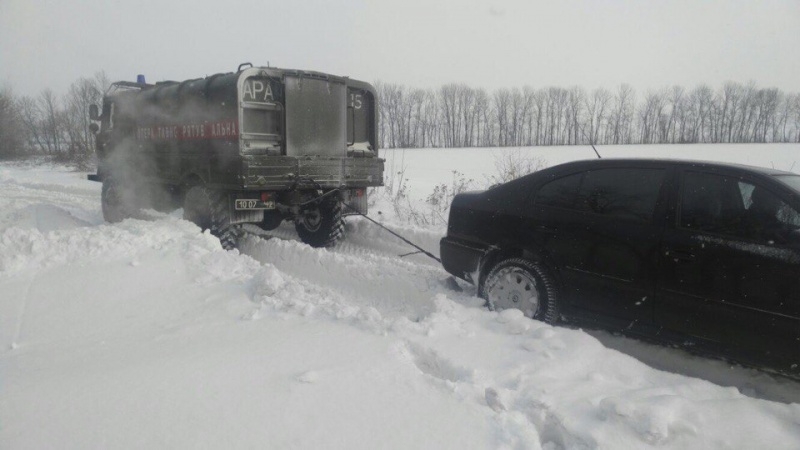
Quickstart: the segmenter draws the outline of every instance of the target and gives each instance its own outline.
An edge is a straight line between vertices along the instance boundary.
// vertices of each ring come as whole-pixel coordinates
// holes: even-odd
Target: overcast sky
[[[669,0],[403,0],[399,1],[323,0],[207,0],[181,1],[157,0],[0,0],[0,85],[10,85],[17,93],[34,94],[48,86],[62,93],[75,79],[104,69],[112,80],[135,80],[136,73],[146,74],[148,81],[179,80],[235,70],[240,62],[322,71],[372,81],[396,82],[416,87],[436,87],[449,82],[464,82],[476,87],[554,86],[614,87],[626,81],[640,91],[676,84],[692,87],[703,82],[718,88],[724,81],[754,81],[760,86],[800,93],[800,0]]]

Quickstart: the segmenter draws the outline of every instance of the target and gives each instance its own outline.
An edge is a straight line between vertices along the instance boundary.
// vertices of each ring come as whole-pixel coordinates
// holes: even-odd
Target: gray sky
[[[35,94],[47,86],[61,93],[77,78],[104,69],[112,80],[134,80],[137,73],[146,74],[148,81],[179,80],[235,70],[240,62],[322,71],[370,81],[395,82],[417,87],[435,87],[448,82],[464,82],[476,87],[553,86],[614,87],[626,81],[640,91],[675,84],[691,87],[704,81],[716,88],[727,80],[746,82],[753,79],[761,87],[777,87],[789,92],[800,92],[800,0],[482,0],[407,0],[397,1],[331,0],[212,0],[177,1],[161,0],[0,0],[0,82],[23,94]]]

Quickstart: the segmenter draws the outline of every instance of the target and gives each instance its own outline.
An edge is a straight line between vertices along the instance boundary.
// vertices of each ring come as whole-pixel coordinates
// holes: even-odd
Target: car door
[[[659,206],[667,171],[665,167],[609,167],[586,171],[556,180],[541,187],[535,201],[536,233],[547,236],[541,245],[560,271],[565,298],[574,314],[590,320],[610,321],[627,328],[639,322],[648,323],[652,322],[652,297],[655,289],[657,256],[663,225]],[[553,194],[558,183],[576,188],[572,197],[559,197]]]
[[[682,171],[675,221],[666,229],[661,255],[661,270],[657,290],[656,321],[666,329],[712,341],[726,348],[731,348],[748,358],[766,359],[797,358],[800,344],[800,250],[795,233],[789,231],[800,227],[800,214],[779,196],[776,189],[768,183],[729,174],[687,170]],[[778,228],[769,228],[762,218],[755,217],[758,206],[755,201],[757,196],[775,203]]]
[[[573,297],[582,294],[579,269],[584,265],[589,249],[587,238],[588,223],[592,220],[587,212],[578,210],[576,206],[578,190],[586,171],[580,171],[575,173],[563,174],[541,186],[532,198],[532,204],[527,210],[526,222],[524,226],[524,242],[531,242],[546,255],[549,265],[559,276],[564,298],[569,306],[573,306]]]

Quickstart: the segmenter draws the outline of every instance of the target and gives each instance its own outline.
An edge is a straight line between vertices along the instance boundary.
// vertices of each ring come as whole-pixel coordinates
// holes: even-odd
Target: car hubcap
[[[538,293],[536,287],[536,281],[530,274],[525,271],[515,267],[510,267],[500,271],[497,275],[494,282],[490,286],[488,296],[491,303],[496,310],[510,309],[512,308],[521,310],[527,317],[533,317],[537,312],[539,305]]]

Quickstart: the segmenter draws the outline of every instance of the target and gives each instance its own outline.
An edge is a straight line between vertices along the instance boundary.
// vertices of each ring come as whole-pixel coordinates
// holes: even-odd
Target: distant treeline
[[[520,146],[595,144],[730,143],[800,142],[800,94],[783,92],[774,88],[759,88],[753,83],[744,84],[729,82],[715,90],[705,84],[689,90],[679,86],[649,92],[639,97],[630,85],[623,84],[613,91],[601,88],[588,92],[582,87],[517,88],[489,91],[460,84],[449,84],[436,89],[414,89],[402,85],[377,82],[376,86],[380,105],[380,141],[383,148]],[[48,88],[35,97],[16,95],[10,88],[0,86],[0,160],[42,155],[88,168],[94,160],[94,138],[89,129],[88,106],[101,103],[103,93],[111,83],[103,71],[93,77],[75,80],[65,95],[58,95]]]
[[[704,84],[689,90],[679,86],[649,92],[639,97],[630,85],[622,84],[614,92],[601,88],[588,92],[582,87],[517,88],[489,91],[460,84],[449,84],[436,89],[412,89],[400,84],[376,83],[380,105],[381,146],[388,148],[522,146],[592,144],[733,143],[800,142],[800,94],[788,94],[774,88],[759,88],[753,82],[746,84],[729,82],[716,90]]]
[[[101,105],[102,96],[110,83],[104,72],[98,72],[94,78],[81,78],[75,81],[64,95],[58,95],[48,88],[35,97],[17,96],[9,87],[0,87],[0,159],[18,159],[30,157],[45,156],[56,161],[70,163],[85,169],[92,165],[94,160],[95,142],[94,136],[89,129],[90,121],[88,111],[91,104]]]

